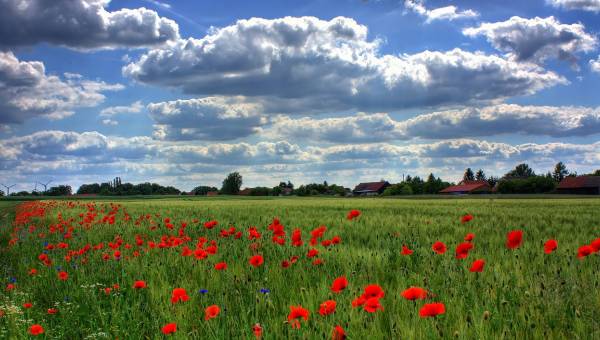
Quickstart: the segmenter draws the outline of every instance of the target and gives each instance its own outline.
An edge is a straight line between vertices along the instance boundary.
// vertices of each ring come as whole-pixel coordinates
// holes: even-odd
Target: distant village
[[[290,182],[280,182],[276,187],[246,187],[242,189],[243,179],[241,174],[237,172],[230,173],[224,180],[221,188],[209,186],[198,186],[187,193],[171,186],[164,186],[154,183],[122,183],[119,177],[110,182],[101,183],[83,184],[74,194],[70,185],[61,185],[48,187],[48,183],[36,183],[35,189],[31,191],[10,192],[11,186],[1,184],[7,191],[0,190],[0,196],[20,197],[33,196],[96,196],[179,195],[202,196],[236,195],[243,196],[332,196],[343,197],[368,196],[450,195],[505,194],[549,194],[600,195],[600,169],[590,174],[580,175],[568,171],[564,163],[558,162],[553,171],[539,176],[525,163],[518,165],[512,170],[500,178],[492,176],[488,177],[481,168],[475,172],[470,168],[466,169],[462,179],[457,184],[444,181],[430,173],[426,179],[408,175],[400,183],[391,183],[383,179],[373,182],[358,183],[353,189],[327,182],[306,184],[296,187]],[[37,190],[37,184],[43,186],[44,190]]]

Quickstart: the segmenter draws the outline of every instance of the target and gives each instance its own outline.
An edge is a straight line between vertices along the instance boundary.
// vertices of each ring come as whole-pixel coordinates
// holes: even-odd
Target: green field
[[[82,222],[94,201],[58,201],[46,207],[44,218],[35,218],[19,226],[12,226],[14,214],[9,212],[0,226],[0,259],[2,287],[0,294],[0,338],[26,338],[30,324],[42,324],[47,338],[129,339],[162,338],[161,328],[172,321],[178,325],[174,338],[252,339],[252,325],[261,324],[264,339],[330,339],[333,327],[340,324],[350,339],[410,339],[431,338],[496,339],[501,338],[600,339],[600,254],[577,258],[578,248],[600,237],[600,199],[336,199],[328,198],[242,199],[129,199],[119,202],[114,225],[102,220],[111,209],[109,200],[96,201],[92,223]],[[371,314],[351,304],[367,284],[379,284],[386,292],[380,301],[384,309]],[[322,225],[327,227],[323,240],[339,235],[341,243],[330,247],[314,246],[320,253],[314,258],[308,258],[310,231]],[[215,240],[219,251],[203,260],[181,255],[184,245],[194,250],[199,237]],[[181,222],[187,222],[181,245],[149,249],[148,241],[160,242],[163,235],[177,236]],[[298,330],[286,322],[291,305],[301,305],[311,313]],[[444,302],[446,313],[433,318],[419,318],[419,309],[428,302]],[[428,300],[406,301],[399,294],[411,286],[423,287],[432,293]],[[284,246],[273,243],[268,225],[278,216],[287,234]],[[455,259],[454,250],[467,233],[474,233],[473,248],[466,259]],[[47,267],[37,258],[44,250],[44,243],[66,242],[70,248],[47,250],[53,263]],[[505,246],[507,232],[518,229],[524,231],[523,244],[512,251]],[[334,278],[346,275],[349,287],[337,295],[329,289]],[[338,301],[334,315],[319,316],[319,304],[330,299]],[[104,248],[65,260],[66,252],[103,243]],[[171,304],[171,292],[178,287],[186,289],[190,301]],[[120,259],[115,261],[113,249],[106,247],[119,234],[123,241]],[[295,248],[289,244],[293,229],[301,228],[304,245]],[[222,312],[214,319],[204,321],[204,308],[217,304]],[[220,231],[233,226],[244,235],[240,239],[220,237]],[[474,259],[485,259],[486,265],[481,274],[468,271]],[[558,240],[558,250],[545,255],[543,245],[549,238]],[[449,246],[446,254],[436,255],[430,247],[438,240]],[[264,264],[254,269],[248,261],[254,252],[264,256]],[[248,239],[248,227],[255,226],[262,235],[260,241]],[[281,261],[299,255],[298,263],[282,269]],[[351,221],[345,217],[352,208],[362,211],[361,216]],[[132,289],[135,280],[145,280],[148,289]],[[401,256],[402,244],[415,251],[411,256]],[[219,262],[226,262],[229,268],[219,272],[212,267]],[[216,228],[204,229],[204,221],[218,220]],[[464,214],[473,214],[474,220],[464,224],[459,221]],[[57,271],[68,271],[68,281],[58,280]],[[14,202],[0,202],[0,211],[8,211]],[[58,314],[48,315],[47,308],[58,308]],[[13,281],[17,288],[7,291],[4,287]],[[169,218],[175,229],[167,229],[165,219]],[[39,270],[35,276],[27,275],[31,267]],[[104,287],[121,286],[106,294]],[[62,239],[71,226],[71,239]],[[324,263],[316,266],[311,263],[318,257]],[[135,234],[145,241],[138,247]],[[21,307],[26,301],[34,305],[28,309]],[[136,219],[150,215],[136,226]],[[8,240],[19,238],[11,247]]]

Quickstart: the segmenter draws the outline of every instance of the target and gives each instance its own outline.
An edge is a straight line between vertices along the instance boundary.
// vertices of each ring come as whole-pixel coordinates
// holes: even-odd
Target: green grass
[[[78,224],[84,206],[92,201],[79,201],[70,209],[64,200],[35,223],[37,230],[31,235],[23,225],[17,245],[6,247],[12,227],[8,221],[0,225],[2,280],[0,308],[13,311],[0,318],[0,338],[26,338],[29,325],[39,323],[45,328],[47,337],[74,339],[104,333],[109,338],[132,339],[161,338],[160,328],[166,323],[177,322],[176,338],[252,338],[251,326],[258,322],[263,326],[265,339],[330,339],[333,326],[340,324],[351,339],[405,339],[455,337],[467,339],[538,338],[600,338],[600,256],[594,254],[581,260],[576,257],[578,247],[600,236],[600,200],[596,199],[358,199],[307,198],[263,199],[127,199],[120,202],[132,219],[126,222],[120,209],[115,225],[94,224],[87,231]],[[120,250],[128,258],[136,248],[134,234],[159,242],[160,235],[175,234],[181,221],[189,222],[185,232],[194,240],[201,236],[218,241],[218,253],[204,260],[181,256],[181,247],[150,250],[135,258],[102,261],[101,251],[89,251],[86,265],[77,257],[69,265],[63,258],[66,250],[53,250],[49,253],[54,262],[52,267],[44,267],[36,257],[43,251],[42,242],[59,243],[62,239],[60,232],[40,240],[38,233],[57,223],[57,212],[74,227],[73,239],[67,241],[71,249],[113,241],[116,234],[134,247]],[[339,234],[343,242],[328,249],[317,245],[324,265],[315,267],[307,257],[309,231],[321,225],[327,226],[326,239]],[[376,282],[384,288],[383,311],[372,314],[351,306],[351,301],[362,293],[363,286]],[[305,245],[299,248],[272,244],[268,225],[274,217],[279,217],[289,237],[293,228],[302,228]],[[252,253],[246,229],[255,225],[262,234],[260,253],[265,256],[265,264],[258,268],[249,267],[248,260]],[[310,320],[298,331],[285,323],[290,306],[299,304],[311,311]],[[401,298],[400,292],[411,286],[420,286],[437,295],[429,301],[410,302]],[[446,314],[422,320],[417,313],[423,304],[432,301],[445,302]],[[469,231],[475,233],[474,248],[465,260],[454,259],[454,249]],[[505,246],[506,233],[514,229],[524,230],[524,243],[518,250],[508,250]],[[170,302],[171,290],[177,287],[186,288],[191,300],[174,306]],[[335,314],[325,317],[318,315],[319,303],[332,298],[339,303]],[[350,287],[340,294],[330,293],[332,279],[342,275],[348,278]],[[242,240],[219,238],[219,231],[231,225],[245,232]],[[161,214],[154,220],[160,228],[151,231],[148,223],[134,226],[134,220],[144,214]],[[218,304],[223,310],[216,319],[204,321],[203,309],[212,304]],[[468,272],[472,261],[479,258],[487,260],[483,274]],[[558,239],[558,250],[547,256],[543,251],[543,243],[550,238]],[[449,252],[435,256],[430,247],[437,240],[445,242]],[[300,256],[299,262],[286,269],[280,268],[281,261],[294,255]],[[56,266],[60,266],[71,275],[66,282],[58,281]],[[350,209],[359,209],[363,213],[357,220],[348,221],[345,216]],[[142,291],[132,289],[133,280],[145,280],[150,288]],[[16,277],[17,290],[10,292],[3,291],[10,277]],[[108,296],[99,290],[116,283],[122,288]],[[203,229],[202,222],[217,219],[220,225],[211,230]],[[168,216],[176,226],[173,232],[165,228],[161,220]],[[416,251],[410,256],[399,255],[403,243]],[[223,272],[214,271],[213,264],[226,261],[229,267]],[[460,217],[468,212],[476,218],[467,224],[460,224]],[[46,309],[55,305],[61,311],[56,315],[46,315]],[[35,306],[25,311],[20,306],[28,300]],[[109,201],[97,201],[97,210],[108,206]],[[35,267],[40,272],[31,278],[26,272]],[[259,292],[261,288],[271,289],[267,296]],[[208,289],[208,294],[198,294],[199,289]],[[7,205],[0,201],[0,211]],[[195,217],[202,223],[191,223]]]

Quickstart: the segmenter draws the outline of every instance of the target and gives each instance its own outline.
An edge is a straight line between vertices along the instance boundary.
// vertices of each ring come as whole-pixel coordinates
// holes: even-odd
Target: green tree
[[[528,164],[524,163],[518,165],[512,170],[505,175],[505,177],[522,178],[526,178],[530,177],[535,176],[535,172],[530,168]]]
[[[486,181],[486,176],[483,170],[484,169],[479,169],[476,173],[475,175],[475,179],[478,181]]]
[[[0,197],[3,197],[5,195],[4,191],[0,190]]]
[[[219,190],[215,187],[207,186],[197,186],[190,192],[194,195],[200,195],[204,196],[208,194],[208,192],[212,192],[217,191]]]
[[[234,195],[238,193],[239,192],[242,185],[242,177],[238,172],[235,172],[228,174],[228,176],[224,179],[221,190],[221,193],[225,194]]]
[[[566,165],[562,162],[558,162],[555,166],[553,171],[552,176],[556,182],[560,182],[561,181],[567,176],[568,176],[569,172],[566,167]]]
[[[471,168],[467,168],[464,173],[463,177],[463,181],[474,181],[475,179],[474,173],[473,172]]]

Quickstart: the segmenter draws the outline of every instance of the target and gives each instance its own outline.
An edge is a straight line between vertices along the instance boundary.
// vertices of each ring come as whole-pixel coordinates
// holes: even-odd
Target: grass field
[[[27,338],[30,325],[41,324],[47,338],[90,339],[136,339],[164,337],[160,330],[168,323],[178,324],[173,338],[253,339],[253,325],[261,324],[263,339],[330,339],[335,325],[343,327],[349,339],[397,339],[442,338],[487,339],[509,338],[586,339],[600,338],[600,257],[598,252],[578,259],[578,248],[600,237],[600,199],[432,199],[412,200],[390,199],[221,199],[187,200],[183,199],[125,200],[112,206],[109,201],[43,202],[44,216],[24,220],[26,211],[41,212],[39,203],[28,203],[17,210],[18,225],[13,225],[15,214],[7,214],[0,226],[0,258],[2,287],[0,293],[0,338]],[[379,284],[386,294],[378,300],[383,308],[372,313],[351,304],[369,284]],[[287,323],[291,306],[301,305],[310,312],[308,320],[300,320],[300,330]],[[419,314],[422,305],[438,301],[445,305],[445,314],[422,319]],[[474,233],[473,248],[465,259],[455,259],[455,249],[468,233]],[[278,216],[286,234],[284,246],[274,243],[268,227]],[[399,294],[413,285],[429,291],[426,300],[407,301]],[[516,249],[507,249],[506,238],[510,230],[523,230],[523,243]],[[328,299],[337,301],[335,314],[319,316],[319,305]],[[345,275],[349,287],[335,294],[330,289],[333,279]],[[315,247],[309,245],[312,230],[322,225],[328,227]],[[171,303],[173,288],[185,288],[189,301]],[[199,260],[195,249],[207,249],[213,239],[218,250]],[[302,229],[303,246],[291,246],[292,230]],[[220,315],[205,321],[205,307],[219,305]],[[556,238],[559,247],[551,254],[544,254],[544,242]],[[432,243],[442,240],[449,250],[442,255],[432,252]],[[468,271],[475,259],[485,259],[484,272]],[[255,268],[248,261],[256,254],[264,256],[264,263]],[[248,228],[255,225],[262,238],[249,240]],[[342,242],[326,247],[320,242],[338,236]],[[359,209],[362,215],[350,221],[346,218],[350,210]],[[281,262],[297,255],[298,261],[285,269]],[[135,280],[144,280],[148,288],[133,289]],[[0,202],[0,211],[7,211],[14,202]],[[46,265],[37,257],[45,252],[52,263]],[[219,221],[213,229],[204,228],[205,221]],[[403,244],[415,252],[410,255],[401,255]],[[236,227],[230,236],[222,237],[221,230]],[[215,270],[215,263],[227,262],[226,270]],[[474,220],[461,224],[461,217],[470,213]],[[318,249],[316,257],[306,257],[310,248]],[[57,278],[60,271],[69,273],[66,281]],[[186,246],[192,250],[191,256],[181,256]],[[208,240],[205,245],[196,245],[202,236]],[[74,254],[88,244],[92,248]],[[58,248],[61,242],[69,245],[67,249]],[[57,310],[57,314],[48,314],[49,307]],[[38,271],[35,275],[28,274],[33,267]]]

